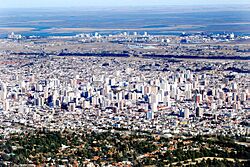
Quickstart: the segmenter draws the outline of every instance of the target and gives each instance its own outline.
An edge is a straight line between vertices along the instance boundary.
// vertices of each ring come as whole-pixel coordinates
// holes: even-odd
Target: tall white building
[[[0,100],[2,101],[6,99],[7,97],[7,87],[5,83],[1,81],[0,82]]]
[[[188,108],[187,107],[184,111],[184,117],[185,119],[189,119],[189,117],[190,113]]]

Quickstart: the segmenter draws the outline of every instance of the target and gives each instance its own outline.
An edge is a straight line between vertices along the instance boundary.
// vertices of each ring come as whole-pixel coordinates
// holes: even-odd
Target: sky
[[[40,8],[53,7],[83,7],[92,6],[103,7],[130,6],[158,6],[165,5],[163,6],[172,5],[216,5],[220,4],[224,5],[237,4],[250,4],[250,0],[0,0],[0,8],[37,8],[42,7]]]

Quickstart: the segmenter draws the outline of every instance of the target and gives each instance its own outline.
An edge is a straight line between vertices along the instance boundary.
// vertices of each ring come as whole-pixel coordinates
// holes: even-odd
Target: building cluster
[[[20,34],[15,34],[13,31],[12,33],[8,35],[8,39],[19,40],[17,39],[22,39],[22,35]]]
[[[230,42],[230,41],[247,39],[250,37],[248,36],[238,36],[233,33],[214,34],[212,33],[189,33],[189,34],[184,32],[179,34],[171,35],[150,35],[150,33],[145,31],[146,32],[134,32],[124,31],[126,32],[116,33],[108,33],[102,34],[98,32],[90,33],[85,33],[77,34],[73,36],[50,36],[46,38],[55,39],[68,39],[66,38],[78,39],[85,43],[98,41],[101,42],[112,42],[117,43],[115,42],[122,43],[127,42],[140,43],[144,43],[146,42],[153,43],[155,42],[163,44],[186,44],[190,43],[190,44],[194,43],[200,44],[198,43],[203,43],[225,42]],[[42,37],[33,35],[31,36],[23,36],[20,34],[16,34],[13,32],[6,37],[9,39],[15,39],[13,40],[22,39],[39,39]]]
[[[14,54],[25,55],[76,55],[74,56],[89,54],[103,54],[129,56],[144,57],[150,56],[151,57],[155,56],[162,57],[166,56],[170,58],[172,57],[183,58],[201,58],[224,59],[228,58],[233,59],[249,59],[249,49],[247,36],[237,36],[233,34],[208,34],[204,33],[172,35],[150,35],[146,32],[142,33],[136,32],[130,34],[126,32],[119,34],[111,34],[101,35],[97,32],[93,34],[79,34],[75,36],[64,36],[36,37],[35,36],[23,37],[13,33],[8,36],[9,39],[0,39],[0,49],[1,53],[8,55]]]
[[[228,67],[247,66],[249,62],[223,62],[179,61],[132,58],[73,57],[53,57],[41,58],[34,61],[24,56],[10,65],[6,63],[1,65],[0,100],[0,109],[1,133],[7,134],[14,131],[20,131],[20,126],[25,126],[33,128],[47,128],[57,130],[68,128],[74,130],[85,128],[99,130],[114,128],[127,130],[151,132],[171,137],[177,135],[217,134],[234,135],[247,135],[249,131],[247,127],[250,94],[249,85],[250,78],[248,73],[239,73],[228,70]]]
[[[106,41],[116,43],[125,43],[129,42],[134,43],[141,43],[139,44],[148,43],[160,43],[161,45],[174,44],[203,44],[208,43],[206,44],[217,42],[228,42],[236,40],[241,40],[246,38],[248,36],[237,36],[233,33],[214,34],[204,33],[194,33],[188,34],[184,32],[179,34],[173,35],[150,35],[150,33],[146,32],[128,32],[126,31],[121,33],[115,34],[101,34],[97,32],[93,33],[86,33],[78,34],[74,36],[69,36],[67,37],[79,39],[83,42],[93,42],[97,41],[102,42]],[[59,37],[53,36],[53,38],[66,38],[64,37]]]

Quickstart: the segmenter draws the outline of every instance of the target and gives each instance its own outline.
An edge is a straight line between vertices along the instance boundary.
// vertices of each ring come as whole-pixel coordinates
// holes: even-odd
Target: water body
[[[33,28],[33,30],[20,32],[21,34],[26,35],[51,36],[52,35],[73,35],[81,33],[88,33],[99,32],[104,34],[111,33],[118,33],[126,31],[131,32],[137,31],[142,34],[145,30],[151,34],[160,35],[174,35],[179,34],[184,31],[187,32],[205,32],[214,33],[233,32],[237,34],[250,35],[250,7],[236,7],[232,6],[225,8],[205,7],[182,9],[179,7],[172,8],[168,7],[140,9],[133,8],[131,9],[91,9],[93,8],[83,9],[78,8],[72,9],[4,9],[0,11],[0,36],[3,37],[7,36],[8,32],[8,28],[15,28],[18,33],[18,28]]]

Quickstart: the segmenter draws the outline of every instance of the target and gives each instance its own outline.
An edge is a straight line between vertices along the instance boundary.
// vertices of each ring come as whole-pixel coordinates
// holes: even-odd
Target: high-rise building
[[[203,117],[203,111],[200,107],[196,107],[196,117]]]
[[[71,112],[75,111],[76,106],[75,103],[69,103],[69,111],[71,111]]]
[[[146,117],[149,121],[150,120],[154,119],[154,112],[153,111],[149,111],[146,113]]]
[[[158,103],[152,103],[151,105],[151,109],[153,112],[157,112],[158,110]]]
[[[10,101],[6,99],[5,101],[4,99],[4,111],[8,111],[10,106],[9,102]]]
[[[189,114],[189,109],[187,107],[184,111],[184,117],[185,119],[189,119],[190,113]]]
[[[0,82],[0,100],[4,101],[7,97],[7,87],[5,83],[1,81]]]

